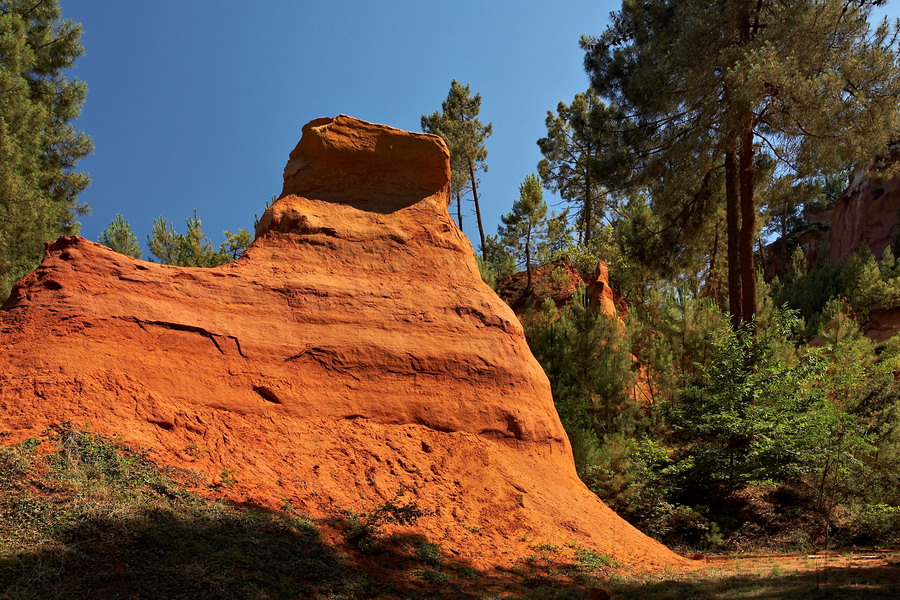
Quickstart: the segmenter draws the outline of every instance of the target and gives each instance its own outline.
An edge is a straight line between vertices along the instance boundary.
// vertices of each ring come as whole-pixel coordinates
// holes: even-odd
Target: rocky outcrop
[[[865,336],[878,344],[884,343],[894,336],[900,334],[900,307],[895,308],[879,310],[872,313],[863,329]]]
[[[865,244],[879,258],[900,234],[900,177],[888,178],[869,178],[864,170],[859,170],[854,175],[849,185],[840,195],[834,204],[822,209],[804,211],[804,217],[809,226],[804,231],[796,232],[767,246],[763,263],[764,274],[767,281],[783,276],[792,252],[798,247],[803,250],[807,260],[807,268],[811,268],[824,255],[834,264],[844,263]],[[900,333],[900,306],[872,314],[863,329],[866,336],[880,343]],[[896,163],[900,158],[896,153],[888,162]]]
[[[842,192],[834,204],[824,208],[804,211],[804,219],[808,225],[806,229],[789,235],[786,240],[778,240],[766,246],[763,266],[766,279],[770,280],[783,276],[785,267],[794,248],[802,247],[810,269],[823,254],[835,264],[844,262],[865,244],[879,257],[900,233],[900,178],[869,178],[864,170],[859,170],[853,176],[849,186]],[[892,163],[900,159],[899,155],[893,158]]]
[[[441,140],[341,116],[309,122],[285,169],[284,193],[260,220],[253,245],[240,260],[214,269],[182,268],[134,260],[76,236],[49,243],[42,265],[18,284],[0,312],[0,428],[9,442],[33,435],[53,423],[70,421],[148,448],[156,460],[205,474],[212,483],[228,472],[230,485],[221,489],[232,500],[277,508],[285,501],[319,518],[345,509],[370,510],[406,488],[406,498],[435,513],[420,520],[421,531],[474,565],[507,564],[530,552],[529,544],[579,542],[638,568],[664,567],[682,560],[617,517],[577,479],[568,442],[551,400],[548,381],[526,346],[521,327],[512,311],[481,281],[470,245],[449,217],[449,155]]]
[[[831,220],[829,243],[831,261],[836,264],[845,261],[865,243],[879,257],[886,247],[890,246],[894,238],[900,231],[900,178],[882,179],[868,179],[861,170],[855,174],[849,186],[840,196],[834,205]]]
[[[606,315],[612,317],[627,313],[627,305],[622,297],[612,289],[609,283],[608,267],[603,261],[599,261],[596,270],[590,278],[584,279],[575,264],[570,258],[565,256],[532,269],[532,288],[527,290],[527,273],[523,271],[509,276],[499,278],[497,283],[498,293],[513,309],[516,314],[520,314],[530,306],[539,308],[544,301],[549,298],[560,308],[570,303],[579,287],[584,287],[590,307],[595,309],[599,308]]]
[[[811,269],[822,255],[828,256],[830,233],[830,225],[824,226],[818,223],[812,223],[809,227],[802,231],[789,235],[786,240],[780,239],[765,246],[764,257],[762,267],[765,280],[769,283],[776,278],[783,278],[787,267],[796,248],[801,248],[806,258],[807,269]]]

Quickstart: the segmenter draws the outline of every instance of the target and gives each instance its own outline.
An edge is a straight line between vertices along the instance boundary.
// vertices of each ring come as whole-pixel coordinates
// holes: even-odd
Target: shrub
[[[430,511],[421,508],[414,502],[400,504],[400,500],[408,490],[402,487],[393,498],[369,513],[357,513],[350,511],[345,512],[348,521],[349,527],[344,537],[346,542],[355,549],[365,554],[373,554],[377,552],[377,540],[383,536],[383,526],[387,524],[412,525],[416,523],[420,517],[431,515]]]
[[[662,540],[669,545],[696,548],[706,548],[718,546],[722,543],[722,537],[718,525],[701,514],[697,508],[685,506],[673,506],[669,505],[659,520],[657,526],[660,531]]]
[[[591,573],[599,571],[609,567],[615,567],[619,565],[618,561],[608,555],[605,555],[585,547],[576,544],[574,547],[574,565],[583,571]]]
[[[855,516],[848,529],[850,541],[856,544],[878,546],[893,546],[900,542],[900,507],[890,506],[882,504],[870,504],[863,507]]]
[[[415,551],[416,557],[434,566],[439,566],[442,560],[441,556],[440,545],[435,543],[423,542],[417,546]]]
[[[29,469],[29,461],[21,450],[15,447],[0,446],[0,488],[9,485],[27,473]]]

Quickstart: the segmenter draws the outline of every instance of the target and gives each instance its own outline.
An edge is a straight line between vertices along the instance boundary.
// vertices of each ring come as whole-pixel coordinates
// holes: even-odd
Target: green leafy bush
[[[383,535],[383,526],[387,524],[412,525],[416,523],[419,518],[430,515],[430,511],[420,508],[415,502],[401,503],[402,498],[408,490],[402,487],[394,497],[371,512],[365,513],[357,513],[350,511],[345,512],[348,523],[348,529],[344,536],[347,543],[352,547],[365,554],[374,554],[378,551],[377,542]]]
[[[900,306],[900,266],[890,247],[884,251],[881,261],[877,260],[868,247],[864,246],[849,259],[843,275],[848,297],[853,308],[865,319],[874,311],[893,308]]]
[[[865,505],[855,516],[848,529],[849,539],[852,543],[861,545],[884,546],[896,546],[900,541],[900,507],[880,504]]]
[[[707,364],[699,365],[700,375],[681,391],[680,398],[665,408],[666,417],[683,445],[682,454],[692,460],[692,468],[685,473],[687,480],[683,489],[701,487],[713,494],[727,493],[752,482],[784,479],[803,475],[810,468],[805,454],[819,442],[809,438],[806,422],[809,416],[822,408],[821,396],[806,387],[806,380],[820,376],[822,364],[814,353],[798,357],[794,355],[787,336],[798,326],[798,320],[792,313],[781,313],[770,328],[755,332],[750,326],[733,331],[728,328],[718,329],[714,343],[714,354]]]

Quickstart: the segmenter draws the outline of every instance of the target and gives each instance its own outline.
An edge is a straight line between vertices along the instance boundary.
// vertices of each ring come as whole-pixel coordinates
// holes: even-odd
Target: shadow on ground
[[[104,508],[73,523],[60,523],[40,544],[38,549],[0,554],[0,600],[59,599],[234,599],[481,598],[500,597],[580,599],[585,595],[583,582],[530,569],[486,573],[477,571],[466,562],[450,559],[435,545],[418,536],[395,536],[379,540],[367,555],[325,542],[313,523],[274,512],[223,505],[211,506],[198,504],[190,510],[155,507],[122,510],[126,514],[109,514]]]
[[[543,544],[510,568],[479,571],[419,535],[383,535],[383,523],[407,523],[422,512],[414,505],[390,501],[366,514],[339,512],[325,522],[314,522],[294,510],[288,501],[280,512],[202,498],[185,489],[203,484],[194,473],[155,465],[142,453],[111,439],[64,424],[48,431],[44,438],[26,440],[15,446],[0,446],[0,600],[107,599],[273,600],[278,599],[345,600],[379,598],[487,600],[493,598],[582,600],[591,588],[606,588],[618,598],[653,599],[895,599],[900,597],[900,554],[883,555],[876,563],[850,562],[848,568],[795,564],[784,570],[773,557],[757,563],[738,561],[666,580],[625,578],[618,574],[626,567],[585,548],[562,549]],[[598,589],[591,597],[606,598]]]
[[[789,570],[779,567],[778,562],[770,559],[762,568],[757,564],[752,572],[732,572],[748,568],[733,564],[727,569],[714,568],[699,572],[686,579],[674,580],[640,581],[635,580],[614,582],[609,586],[617,593],[616,598],[650,600],[726,600],[744,599],[765,600],[807,600],[830,599],[853,600],[895,600],[900,597],[900,562],[882,562],[876,565],[831,567],[814,562],[800,570]]]

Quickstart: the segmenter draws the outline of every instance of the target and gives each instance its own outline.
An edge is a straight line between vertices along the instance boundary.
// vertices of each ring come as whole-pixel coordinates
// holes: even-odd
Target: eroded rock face
[[[900,230],[900,218],[897,213],[900,208],[900,178],[884,179],[868,179],[863,172],[857,172],[850,185],[841,195],[835,204],[831,215],[830,244],[830,260],[835,264],[845,261],[865,243],[878,256],[890,245],[894,237]]]
[[[640,568],[662,567],[682,560],[620,520],[577,479],[568,442],[553,406],[547,379],[532,356],[514,313],[480,280],[471,247],[449,217],[449,154],[440,139],[339,116],[310,122],[286,166],[283,195],[262,217],[254,244],[240,260],[214,269],[183,268],[133,260],[82,238],[64,237],[49,245],[42,265],[18,284],[0,312],[0,430],[13,442],[66,419],[150,448],[158,461],[205,473],[214,482],[223,469],[232,469],[238,483],[227,491],[231,499],[277,507],[287,500],[318,517],[346,508],[368,511],[408,487],[408,497],[435,514],[420,521],[422,530],[476,565],[507,564],[528,553],[527,544],[580,541]]]
[[[900,334],[900,307],[895,308],[879,310],[872,313],[868,322],[863,329],[864,334],[870,339],[877,343],[884,343],[894,336]]]
[[[527,290],[527,275],[525,271],[499,278],[497,284],[499,294],[513,309],[516,314],[520,316],[530,305],[539,308],[546,298],[550,298],[559,309],[570,303],[579,287],[584,286],[590,306],[611,318],[626,315],[628,310],[624,299],[610,287],[608,268],[605,262],[599,261],[594,273],[587,281],[582,277],[574,262],[567,256],[532,269],[532,288]]]

